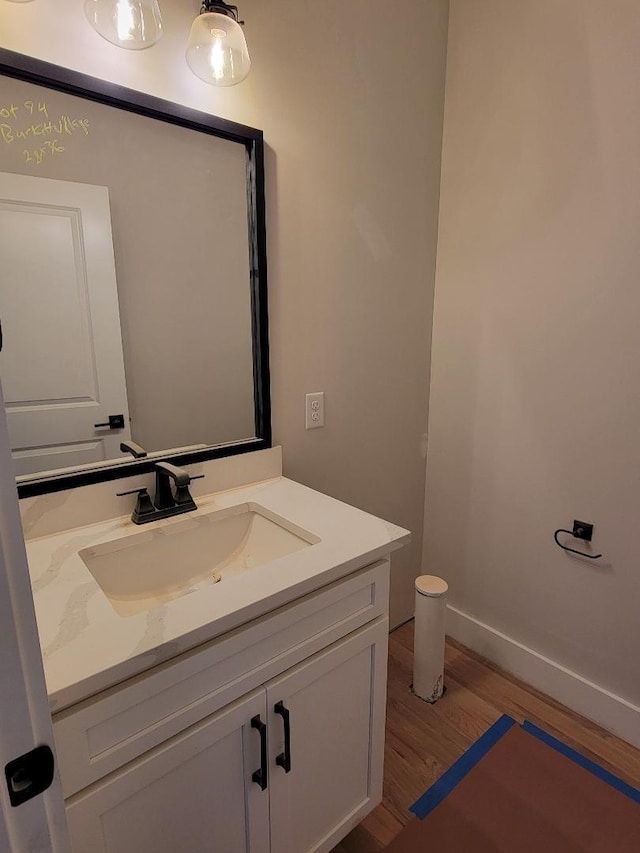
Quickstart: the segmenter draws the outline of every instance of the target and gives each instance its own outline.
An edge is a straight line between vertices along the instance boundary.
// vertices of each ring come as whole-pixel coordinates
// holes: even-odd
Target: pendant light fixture
[[[186,61],[195,75],[207,83],[217,86],[232,86],[244,80],[250,69],[250,59],[244,34],[240,25],[244,23],[238,20],[238,8],[219,0],[203,0],[199,16],[193,21],[186,52]]]
[[[96,31],[107,40],[113,44],[126,49],[144,49],[156,43],[162,35],[162,18],[157,0],[85,0],[84,6],[87,19]]]

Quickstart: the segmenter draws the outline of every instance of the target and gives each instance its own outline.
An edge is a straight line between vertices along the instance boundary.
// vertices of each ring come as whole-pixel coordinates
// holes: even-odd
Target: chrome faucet
[[[202,478],[206,475],[192,476],[185,470],[167,462],[158,462],[154,466],[156,476],[155,481],[155,496],[152,502],[146,487],[141,487],[118,494],[118,496],[137,494],[137,501],[131,517],[134,523],[141,524],[196,510],[197,506],[190,493],[189,488],[191,481]],[[175,492],[172,486],[172,480],[175,485]]]

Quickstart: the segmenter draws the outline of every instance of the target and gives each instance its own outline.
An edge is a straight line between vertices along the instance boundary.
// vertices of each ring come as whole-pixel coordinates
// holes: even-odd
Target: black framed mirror
[[[3,271],[0,287],[0,312],[4,341],[0,369],[20,497],[25,497],[148,472],[160,457],[182,465],[271,447],[263,132],[0,48],[0,261]],[[136,461],[119,446],[125,441],[140,445],[149,455]]]

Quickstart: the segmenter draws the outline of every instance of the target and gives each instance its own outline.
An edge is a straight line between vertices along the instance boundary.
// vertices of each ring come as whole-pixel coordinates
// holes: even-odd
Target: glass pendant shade
[[[86,17],[97,32],[112,44],[128,49],[144,49],[156,43],[162,35],[162,21],[160,9],[157,0],[86,0],[84,5]]]
[[[250,69],[250,59],[245,38],[240,24],[230,16],[214,12],[207,12],[198,16],[193,23],[186,52],[186,60],[193,73],[207,83],[218,86],[232,86],[244,80]]]

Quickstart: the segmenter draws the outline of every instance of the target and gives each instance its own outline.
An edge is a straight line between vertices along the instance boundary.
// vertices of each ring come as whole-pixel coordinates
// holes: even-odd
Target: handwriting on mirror
[[[74,118],[65,114],[57,114],[51,119],[46,101],[27,100],[20,103],[11,103],[0,107],[0,141],[3,147],[7,146],[26,162],[40,165],[45,158],[65,153],[64,138],[79,134],[89,136],[89,120],[85,118]]]

